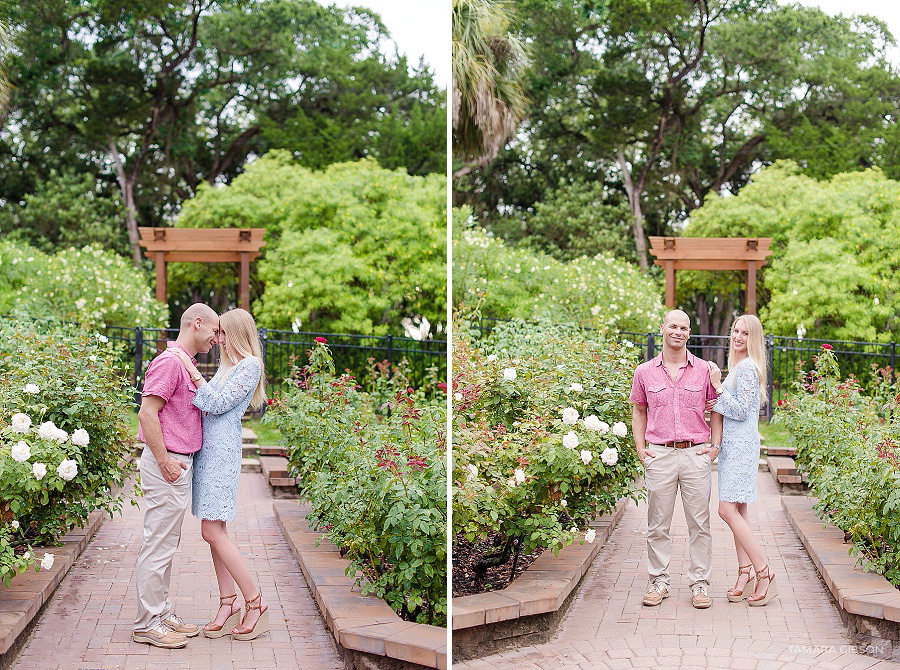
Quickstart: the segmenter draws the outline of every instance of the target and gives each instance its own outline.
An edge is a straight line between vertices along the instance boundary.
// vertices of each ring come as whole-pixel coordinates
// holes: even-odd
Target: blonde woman
[[[237,490],[241,464],[241,418],[248,406],[258,409],[265,401],[265,383],[260,345],[256,325],[251,315],[243,309],[234,309],[221,315],[219,322],[220,367],[208,384],[186,354],[179,356],[197,389],[192,403],[202,411],[203,445],[193,461],[192,514],[201,519],[201,535],[209,543],[220,594],[220,606],[215,618],[203,627],[204,636],[215,638],[230,634],[236,640],[251,640],[270,629],[267,604],[258,590],[238,550],[227,535],[226,523],[235,518]],[[236,582],[245,600],[245,614],[241,620],[241,607],[237,603]]]
[[[714,363],[710,363],[710,380],[719,395],[711,414],[711,443],[720,449],[718,469],[719,515],[729,526],[733,534],[738,561],[737,583],[727,594],[729,602],[739,602],[746,598],[750,606],[765,606],[777,593],[774,574],[767,564],[750,528],[747,505],[756,500],[756,484],[760,444],[757,424],[761,398],[765,398],[767,373],[764,337],[761,323],[755,315],[742,315],[735,320],[731,330],[728,363],[729,372],[723,384],[720,371]],[[756,575],[755,584],[751,586],[751,566]]]

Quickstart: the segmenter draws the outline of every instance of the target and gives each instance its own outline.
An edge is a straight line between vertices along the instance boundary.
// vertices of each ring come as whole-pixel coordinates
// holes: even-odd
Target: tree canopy
[[[288,148],[298,163],[319,169],[330,163],[372,156],[387,168],[403,167],[418,175],[445,169],[445,93],[435,86],[430,71],[422,64],[412,70],[404,57],[384,57],[377,45],[389,35],[377,15],[367,9],[324,6],[312,0],[261,0],[250,3],[233,0],[148,0],[144,2],[38,0],[26,3],[0,0],[0,21],[6,22],[15,45],[7,64],[11,92],[9,113],[0,133],[0,204],[27,207],[32,197],[61,175],[88,174],[97,182],[92,191],[121,203],[133,262],[140,264],[137,225],[165,225],[202,183],[227,183],[242,171],[245,161],[272,148]],[[57,181],[63,192],[72,192],[67,181]]]

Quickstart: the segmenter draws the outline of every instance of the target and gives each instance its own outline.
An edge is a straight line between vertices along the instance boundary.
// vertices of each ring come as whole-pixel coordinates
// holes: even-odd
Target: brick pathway
[[[714,573],[711,584],[712,608],[697,611],[690,604],[691,593],[685,577],[688,564],[686,526],[679,498],[673,523],[673,555],[670,567],[671,581],[669,598],[656,608],[643,607],[641,601],[646,585],[646,505],[630,504],[622,520],[584,578],[573,603],[555,638],[549,644],[525,647],[454,665],[454,669],[508,669],[524,670],[628,668],[725,668],[760,670],[896,668],[900,665],[857,653],[828,592],[782,510],[778,490],[768,473],[758,474],[758,501],[750,507],[751,523],[776,575],[780,596],[763,608],[751,608],[745,603],[728,603],[724,593],[734,585],[736,564],[730,531],[717,514],[716,486],[713,482],[712,519]]]
[[[232,641],[229,635],[221,639],[193,638],[185,649],[165,650],[131,642],[131,627],[135,614],[135,594],[132,582],[134,567],[142,536],[143,511],[127,504],[123,515],[107,520],[58,588],[13,668],[20,670],[245,670],[252,668],[285,668],[311,670],[342,669],[343,665],[293,556],[287,547],[273,515],[270,490],[260,473],[242,473],[236,520],[228,525],[270,607],[271,632],[250,642]],[[175,611],[188,621],[201,624],[209,620],[215,611],[218,596],[209,550],[200,535],[200,522],[188,513],[185,518],[181,545],[175,559],[172,578]]]

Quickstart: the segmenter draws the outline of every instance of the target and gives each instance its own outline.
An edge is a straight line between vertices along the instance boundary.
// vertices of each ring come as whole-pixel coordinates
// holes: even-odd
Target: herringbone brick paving
[[[453,665],[454,669],[489,670],[621,669],[628,668],[733,668],[737,670],[794,670],[813,668],[824,670],[896,668],[900,665],[860,654],[847,633],[831,597],[782,510],[779,492],[769,473],[758,474],[758,501],[750,507],[751,523],[776,575],[780,596],[763,608],[751,608],[745,603],[728,603],[724,593],[734,585],[736,564],[730,530],[717,515],[716,482],[713,482],[712,519],[714,575],[710,588],[714,606],[704,611],[691,607],[691,594],[685,575],[688,567],[687,530],[679,498],[673,523],[670,597],[657,608],[642,607],[642,598],[647,585],[646,560],[646,504],[630,504],[622,520],[584,578],[571,607],[553,640],[547,644],[520,648]]]
[[[286,545],[273,514],[270,489],[260,473],[242,473],[239,489],[237,518],[228,527],[270,607],[271,631],[250,642],[232,641],[229,635],[220,639],[192,638],[184,649],[166,650],[131,642],[131,627],[135,614],[134,567],[142,536],[143,511],[126,504],[123,515],[107,519],[56,591],[13,667],[17,670],[235,670],[282,668],[310,670],[337,670],[343,667],[331,635],[327,630],[296,562]],[[213,616],[219,599],[208,546],[201,538],[199,521],[187,513],[182,538],[173,566],[172,585],[176,613],[192,623],[203,624]]]

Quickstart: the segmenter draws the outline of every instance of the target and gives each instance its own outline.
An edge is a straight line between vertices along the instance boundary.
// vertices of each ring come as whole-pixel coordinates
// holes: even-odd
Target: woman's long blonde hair
[[[765,402],[767,398],[767,363],[763,328],[761,322],[755,315],[744,314],[737,317],[733,322],[729,334],[729,369],[733,369],[735,353],[732,334],[737,322],[743,319],[748,332],[747,347],[747,353],[757,371],[761,403]]]
[[[252,356],[260,361],[262,372],[257,386],[250,400],[250,405],[254,410],[260,407],[266,402],[265,385],[265,374],[261,349],[257,327],[253,318],[247,311],[237,308],[224,313],[219,317],[220,330],[226,333],[226,345],[224,349],[220,344],[220,369],[230,373],[229,369],[237,365],[243,359]]]

